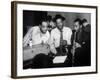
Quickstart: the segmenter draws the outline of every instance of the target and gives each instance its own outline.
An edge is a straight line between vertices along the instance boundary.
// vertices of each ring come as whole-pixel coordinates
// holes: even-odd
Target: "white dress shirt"
[[[61,37],[60,33],[61,33],[59,29],[57,28],[56,28],[51,31],[50,44],[51,49],[56,48],[60,46],[60,35]],[[71,41],[72,31],[69,27],[65,27],[65,25],[62,30],[63,36],[63,40],[66,40],[67,41],[67,45],[71,45]]]
[[[23,45],[24,47],[27,46],[28,43],[29,45],[31,40],[33,42],[30,44],[35,45],[43,43],[46,43],[44,44],[48,43],[48,41],[50,37],[50,35],[48,31],[44,34],[41,32],[39,26],[35,26],[35,27],[30,28],[28,32],[27,33],[24,38]]]

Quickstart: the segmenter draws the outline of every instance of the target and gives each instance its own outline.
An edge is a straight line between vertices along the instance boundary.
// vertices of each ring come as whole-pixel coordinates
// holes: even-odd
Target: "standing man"
[[[88,66],[92,65],[91,64],[91,26],[88,22],[87,19],[83,19],[82,22],[83,34],[84,48],[86,50],[84,50],[86,54],[85,57],[85,59],[86,63],[84,63]]]
[[[58,14],[57,14],[54,19],[54,20],[56,24],[56,28],[54,28],[51,32],[50,46],[51,52],[56,55],[66,55],[67,52],[68,54],[68,48],[67,48],[70,44],[71,46],[71,40],[72,30],[68,27],[64,26],[64,21],[65,19],[62,15]]]
[[[82,35],[82,28],[81,19],[77,18],[78,19],[74,20],[74,28],[72,38],[72,50],[71,48],[72,56],[72,65],[78,66],[79,65],[82,63],[82,57],[81,57],[83,53],[82,50],[82,38],[83,40]]]
[[[87,37],[88,34],[85,33],[83,28],[81,19],[77,18],[78,19],[74,20],[74,29],[72,39],[72,50],[71,51],[73,55],[73,61],[74,61],[73,65],[76,66],[86,66],[90,65],[90,55],[89,57],[90,51],[89,53],[90,49],[88,48],[89,46],[87,48],[87,43],[86,45],[88,39],[91,38],[89,36]]]
[[[90,40],[91,36],[90,32],[91,28],[91,25],[86,21],[88,20],[84,19],[82,21],[82,26],[84,34],[83,38],[84,36],[84,42],[85,40],[86,44],[88,44],[89,47],[91,41]]]

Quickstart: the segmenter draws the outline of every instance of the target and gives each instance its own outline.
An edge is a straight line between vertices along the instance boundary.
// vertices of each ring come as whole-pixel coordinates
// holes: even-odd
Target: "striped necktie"
[[[60,47],[62,47],[63,37],[63,31],[61,29],[60,34]]]
[[[61,29],[60,34],[60,55],[64,54],[63,53],[62,48],[63,50],[63,43],[62,45],[63,41],[63,31]]]

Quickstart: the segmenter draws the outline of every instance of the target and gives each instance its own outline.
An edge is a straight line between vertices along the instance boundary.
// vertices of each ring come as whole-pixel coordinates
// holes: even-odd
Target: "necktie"
[[[60,34],[60,47],[62,47],[63,37],[63,31],[61,29]]]
[[[63,41],[63,31],[61,29],[60,34],[60,55],[64,55],[63,54],[62,48],[63,50],[63,43],[62,45]]]

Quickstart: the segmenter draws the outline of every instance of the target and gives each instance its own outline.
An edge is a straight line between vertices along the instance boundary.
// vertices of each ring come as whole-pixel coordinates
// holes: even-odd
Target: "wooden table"
[[[29,46],[24,47],[23,50],[23,61],[26,61],[32,59],[38,54],[42,53],[46,55],[48,55],[48,54],[50,51],[49,45],[45,44],[37,44],[39,45],[35,45],[31,47]]]

